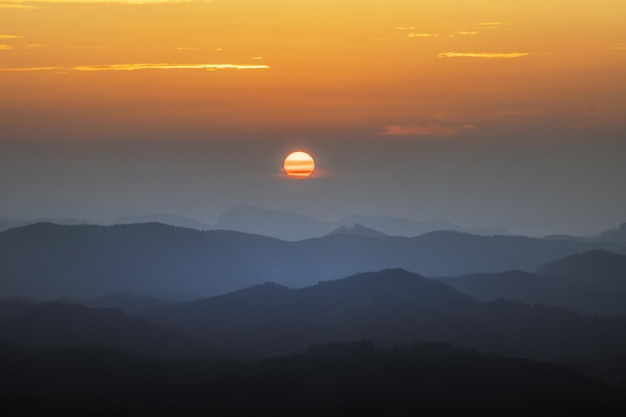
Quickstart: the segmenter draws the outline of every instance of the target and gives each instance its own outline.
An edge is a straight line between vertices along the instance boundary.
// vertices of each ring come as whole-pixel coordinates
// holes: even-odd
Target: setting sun
[[[285,158],[284,165],[284,171],[288,176],[296,178],[305,178],[311,176],[315,168],[315,162],[311,155],[305,152],[298,151],[290,154]]]

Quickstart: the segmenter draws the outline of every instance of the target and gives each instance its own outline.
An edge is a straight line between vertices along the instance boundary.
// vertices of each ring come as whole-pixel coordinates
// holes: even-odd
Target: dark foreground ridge
[[[593,407],[606,415],[623,415],[623,387],[605,385],[564,367],[453,348],[444,344],[416,344],[377,350],[367,341],[312,347],[305,355],[284,356],[257,362],[242,362],[207,360],[169,361],[102,349],[79,349],[48,351],[34,351],[0,343],[0,390],[4,410],[24,414],[62,412],[64,416],[85,415],[95,416],[124,415],[142,416],[191,415],[237,415],[256,414],[290,416],[348,415],[415,415],[426,411],[442,413],[476,411],[493,414],[507,410],[507,415],[552,412],[557,413],[578,411],[582,407]]]

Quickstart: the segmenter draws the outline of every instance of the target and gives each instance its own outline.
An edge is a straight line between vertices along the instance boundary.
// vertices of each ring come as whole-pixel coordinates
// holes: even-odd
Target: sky
[[[331,222],[351,214],[403,216],[418,220],[447,220],[463,226],[500,226],[517,233],[536,235],[555,233],[591,234],[626,222],[626,24],[626,2],[619,0],[487,1],[347,0],[79,1],[0,0],[0,218],[75,217],[104,222],[126,214],[179,214],[212,223],[223,210],[242,204],[296,212]],[[317,171],[308,179],[290,180],[281,170],[284,157],[295,150],[308,151],[315,159]]]

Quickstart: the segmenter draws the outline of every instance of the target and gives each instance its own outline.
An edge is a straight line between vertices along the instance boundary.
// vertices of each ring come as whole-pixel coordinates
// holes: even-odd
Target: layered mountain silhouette
[[[437,281],[398,268],[357,274],[296,289],[269,282],[194,302],[172,302],[143,297],[111,295],[84,302],[100,306],[117,305],[136,315],[109,308],[92,308],[65,303],[37,303],[21,299],[0,300],[0,391],[5,409],[38,412],[55,405],[78,415],[91,409],[106,414],[194,415],[199,413],[238,414],[253,407],[277,414],[293,414],[302,409],[305,416],[359,411],[365,415],[413,413],[426,410],[453,411],[481,410],[495,412],[506,406],[526,413],[532,410],[573,411],[583,406],[604,407],[620,416],[626,380],[626,317],[606,318],[579,315],[564,309],[502,300],[489,302],[479,301]],[[586,257],[605,257],[605,253],[591,252],[545,266],[552,271],[562,271]],[[612,381],[613,386],[604,385],[595,378]],[[518,278],[523,281],[529,274],[518,272]]]
[[[299,289],[290,289],[276,284],[268,283],[196,302],[175,304],[150,314],[147,318],[165,326],[178,329],[195,338],[203,338],[233,354],[248,358],[255,358],[302,352],[309,345],[371,338],[377,346],[391,346],[415,341],[444,342],[457,346],[517,357],[568,364],[609,377],[622,377],[626,348],[626,318],[605,318],[580,316],[561,308],[530,305],[509,301],[482,302],[462,294],[443,284],[400,269],[391,269],[373,273],[364,273]]]
[[[403,217],[352,215],[337,222],[322,221],[298,214],[246,205],[241,205],[228,210],[220,215],[214,227],[215,228],[269,236],[291,241],[308,239],[323,236],[337,229],[344,227],[352,228],[355,223],[391,236],[413,237],[433,231],[446,230],[472,233],[480,235],[510,235],[511,233],[501,228],[492,227],[464,228],[449,222],[441,221],[417,221]]]
[[[559,241],[508,236],[480,236],[456,232],[432,232],[414,238],[392,237],[373,237],[356,234],[342,234],[294,242],[230,231],[200,231],[155,223],[109,226],[65,226],[41,223],[8,230],[0,234],[0,293],[6,296],[23,296],[42,299],[54,299],[62,297],[94,298],[111,292],[176,299],[199,298],[230,291],[269,281],[292,287],[311,285],[323,279],[338,278],[360,272],[399,267],[428,276],[453,276],[482,272],[498,272],[517,269],[529,272],[547,262],[594,249],[602,249],[618,253],[626,253],[626,247],[608,243]]]
[[[586,314],[619,315],[626,315],[626,256],[600,250],[594,250],[571,256],[539,266],[534,274],[520,271],[511,271],[499,273],[481,273],[449,278],[441,278],[441,281],[472,297],[483,300],[509,299],[532,303],[561,306]]]

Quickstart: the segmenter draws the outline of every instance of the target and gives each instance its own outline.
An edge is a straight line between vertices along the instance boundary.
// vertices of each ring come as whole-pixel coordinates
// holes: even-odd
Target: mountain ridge
[[[626,247],[601,243],[554,241],[524,237],[498,236],[487,237],[449,231],[431,232],[414,238],[398,237],[384,237],[374,238],[355,235],[337,235],[290,242],[264,236],[219,230],[201,231],[154,223],[107,226],[66,226],[42,223],[11,229],[0,233],[0,272],[0,292],[6,296],[21,296],[39,299],[53,299],[61,297],[92,298],[108,293],[121,293],[160,298],[189,299],[224,293],[268,281],[291,287],[311,285],[321,279],[338,278],[364,271],[373,271],[397,267],[429,276],[456,276],[470,273],[495,272],[518,269],[530,272],[541,264],[591,249],[601,249],[626,253]]]

